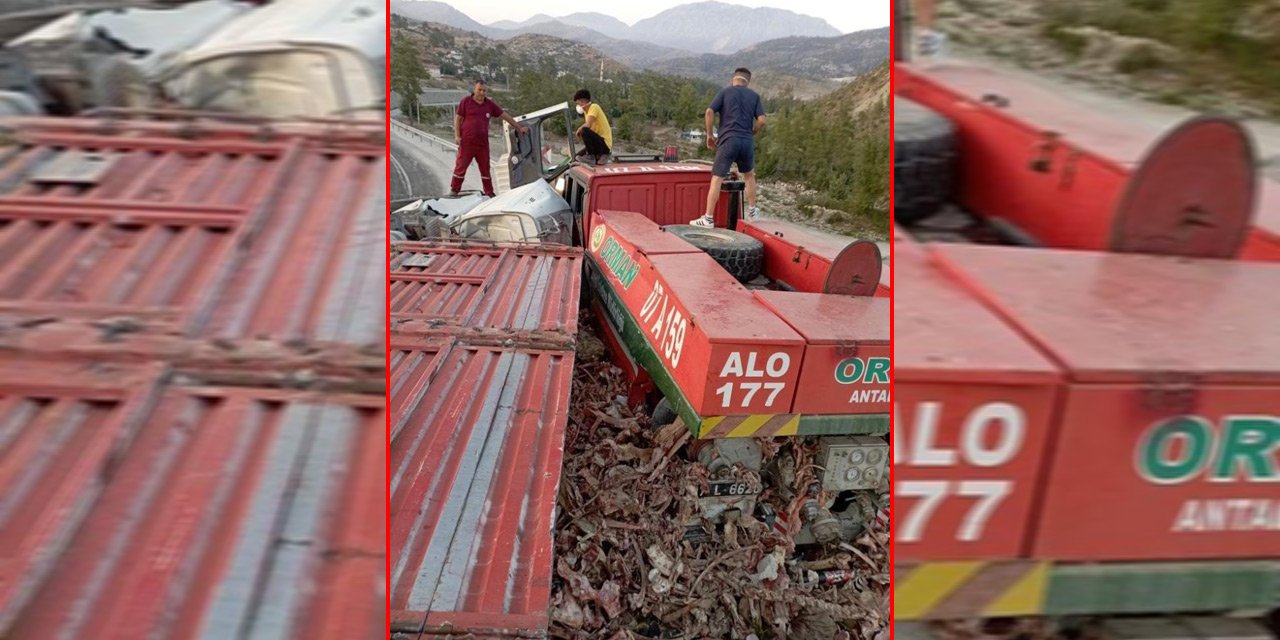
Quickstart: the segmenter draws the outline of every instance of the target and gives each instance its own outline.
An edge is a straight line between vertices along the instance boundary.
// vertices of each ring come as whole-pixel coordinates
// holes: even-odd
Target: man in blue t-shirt
[[[730,167],[734,162],[746,183],[747,217],[754,218],[759,214],[756,204],[756,183],[754,171],[754,135],[765,125],[765,114],[761,96],[747,87],[751,78],[750,70],[738,67],[734,72],[731,85],[719,91],[704,114],[708,148],[716,150],[711,183],[704,216],[690,222],[695,226],[714,227],[713,213],[718,202],[722,182],[728,175]],[[720,119],[717,138],[712,136],[714,117],[718,112]]]

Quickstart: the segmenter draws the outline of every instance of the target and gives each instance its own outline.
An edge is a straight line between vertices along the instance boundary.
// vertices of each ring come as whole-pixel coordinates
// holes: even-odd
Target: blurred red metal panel
[[[331,148],[320,141],[300,156],[280,189],[276,206],[265,212],[258,227],[255,250],[249,253],[214,305],[209,324],[200,328],[200,335],[225,340],[268,338],[290,344],[341,343],[377,346],[379,355],[385,355],[386,228],[385,159],[383,146],[368,145]]]
[[[119,455],[119,442],[128,438],[133,423],[157,386],[158,369],[35,360],[7,355],[0,364],[0,602],[0,634],[7,638],[11,622],[36,595],[36,590],[51,572],[98,498]]]
[[[114,439],[111,462],[94,465],[102,484],[82,496],[83,520],[39,584],[26,585],[33,598],[23,608],[6,611],[12,622],[3,629],[14,637],[66,638],[92,636],[104,638],[187,637],[241,633],[266,637],[380,637],[386,608],[381,594],[385,537],[382,501],[376,498],[385,478],[384,414],[378,398],[305,395],[264,389],[176,388],[172,388]],[[49,518],[59,513],[57,504],[43,507]]]
[[[36,142],[6,162],[0,181],[0,255],[7,256],[0,268],[0,312],[52,315],[105,316],[127,314],[156,318],[180,327],[234,266],[237,248],[253,217],[270,205],[296,153],[282,144],[253,153],[215,153],[190,140],[181,152],[138,149],[106,154],[88,141],[81,147],[48,147]]]
[[[582,263],[582,251],[566,247],[456,243],[397,243],[391,266],[392,349],[391,372],[391,602],[393,631],[420,634],[471,632],[482,636],[533,635],[546,633],[551,579],[551,531],[567,424]]]
[[[1280,424],[1275,415],[1280,386],[1280,333],[1275,329],[1280,303],[1273,295],[1259,295],[1280,282],[1280,265],[1242,261],[1196,260],[1055,250],[949,245],[935,251],[956,279],[1063,367],[1070,379],[1061,397],[1061,426],[1050,433],[1054,464],[1044,480],[1043,507],[1031,550],[1036,556],[1066,560],[1172,560],[1270,557],[1275,551],[1275,530],[1250,519],[1260,504],[1264,516],[1276,493],[1267,480],[1276,476],[1274,455]],[[1176,476],[1161,477],[1154,470],[1175,461],[1183,465]],[[1112,533],[1118,529],[1131,534],[1118,540]],[[1246,464],[1239,464],[1245,451],[1253,452]],[[1248,515],[1220,519],[1237,510]],[[905,374],[899,369],[900,396]]]
[[[571,336],[576,334],[582,252],[572,248],[552,245],[501,246],[451,243],[402,243],[391,263],[391,309],[393,330],[402,333],[439,331],[443,327],[458,327],[547,332]]]
[[[385,481],[383,148],[381,129],[323,124],[278,126],[67,119],[11,121],[18,141],[0,155],[0,347],[0,616],[0,637],[186,637],[245,634],[272,637],[385,638]],[[211,380],[232,380],[235,390],[204,386]]]
[[[559,481],[573,367],[573,351],[528,351],[439,342],[421,347],[393,345],[392,369],[399,380],[393,383],[392,405],[398,409],[391,449],[391,591],[394,629],[410,632],[455,630],[498,635],[528,634],[545,631],[552,572],[552,521]]]
[[[894,503],[892,512],[896,562],[923,560],[956,561],[1013,559],[1024,555],[1035,527],[1033,519],[1056,417],[1056,399],[1064,377],[1055,364],[941,270],[929,264],[927,245],[914,245],[910,251],[900,251],[896,268],[904,283],[894,294]],[[1016,443],[1001,460],[982,459],[979,455],[992,441]],[[975,505],[990,506],[981,522],[971,516]]]

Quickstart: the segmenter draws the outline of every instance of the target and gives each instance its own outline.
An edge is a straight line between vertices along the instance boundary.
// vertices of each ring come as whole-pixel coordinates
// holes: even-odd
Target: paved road
[[[437,195],[443,193],[443,187],[440,180],[435,173],[429,171],[414,153],[393,142],[391,149],[391,199],[425,195]]]
[[[392,199],[414,196],[437,196],[446,194],[456,157],[452,151],[429,145],[417,145],[395,133],[393,128],[391,143]],[[480,190],[481,182],[477,165],[472,162],[463,181],[463,190]],[[499,142],[491,138],[490,146],[492,157],[495,161],[502,152]]]

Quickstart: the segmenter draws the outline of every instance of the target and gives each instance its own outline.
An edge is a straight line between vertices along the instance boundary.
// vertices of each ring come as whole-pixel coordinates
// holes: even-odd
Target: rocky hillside
[[[522,26],[515,30],[499,34],[498,38],[506,38],[521,34],[541,34],[581,42],[599,50],[609,56],[628,66],[635,68],[645,68],[657,61],[670,58],[691,55],[686,51],[673,49],[646,42],[614,38],[584,26],[567,24],[558,20],[553,20]]]
[[[734,68],[744,66],[753,69],[766,69],[792,76],[814,80],[854,77],[874,69],[888,58],[890,53],[889,28],[883,28],[826,38],[806,37],[787,37],[756,44],[732,55],[706,54],[699,56],[662,60],[653,63],[650,68],[665,72],[717,80],[726,79]]]
[[[445,75],[467,80],[477,76],[485,77],[496,83],[507,84],[507,74],[517,75],[519,70],[543,72],[554,75],[561,72],[585,78],[598,77],[603,62],[605,76],[614,76],[627,70],[626,65],[581,42],[539,34],[521,34],[504,41],[495,41],[473,31],[467,31],[439,23],[407,21],[393,15],[393,39],[402,34],[410,38],[419,50],[425,68],[437,68]],[[454,86],[437,78],[428,86]]]
[[[672,55],[708,53],[732,53],[761,42],[791,37],[832,37],[840,35],[839,31],[823,20],[784,9],[768,8],[751,8],[712,1],[680,5],[629,26],[614,18],[598,13],[587,12],[558,17],[540,14],[522,22],[504,21],[484,25],[445,3],[432,0],[391,0],[391,12],[417,20],[435,22],[479,33],[493,39],[504,39],[523,33],[537,33],[577,39],[601,49],[608,55],[627,62],[638,63]]]
[[[1033,70],[1047,70],[1124,95],[1138,95],[1158,101],[1242,116],[1280,116],[1280,3],[1275,0],[1083,0],[1068,3],[1055,0],[940,0],[938,28],[948,34],[953,48],[991,55]]]
[[[821,111],[835,117],[857,117],[865,113],[874,111],[888,104],[890,92],[890,70],[887,61],[883,61],[875,69],[849,82],[842,84],[840,88],[814,101],[814,105]]]
[[[840,35],[839,31],[823,20],[786,10],[766,7],[752,8],[712,1],[677,6],[638,22],[630,28],[630,37],[660,45],[702,53],[732,53],[761,42],[796,36],[830,37]]]
[[[403,16],[416,21],[437,23],[491,37],[495,33],[490,28],[474,20],[462,12],[443,2],[437,2],[433,0],[390,0],[390,9],[392,13]]]
[[[524,65],[536,68],[541,67],[568,72],[586,77],[598,76],[602,68],[606,77],[613,77],[629,68],[626,65],[606,55],[598,49],[577,41],[536,33],[525,33],[504,41],[507,49],[514,57]]]
[[[830,94],[812,102],[791,105],[771,116],[758,143],[758,169],[760,176],[804,185],[820,194],[812,204],[825,212],[817,222],[821,226],[841,233],[865,234],[868,229],[881,233],[887,232],[889,215],[890,135],[889,101],[890,81],[889,63],[885,61],[873,71],[856,79]]]
[[[608,37],[618,39],[625,39],[629,37],[630,26],[614,17],[594,12],[580,12],[560,17],[554,17],[544,14],[538,14],[526,20],[518,22],[508,20],[492,23],[491,27],[514,31],[544,23],[555,22],[565,25],[586,28]]]

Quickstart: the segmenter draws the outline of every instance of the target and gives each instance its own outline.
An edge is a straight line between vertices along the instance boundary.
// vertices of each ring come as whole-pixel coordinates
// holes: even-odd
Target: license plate
[[[714,481],[709,483],[709,490],[706,495],[713,497],[736,496],[742,496],[754,494],[749,484],[745,482],[727,481]]]

